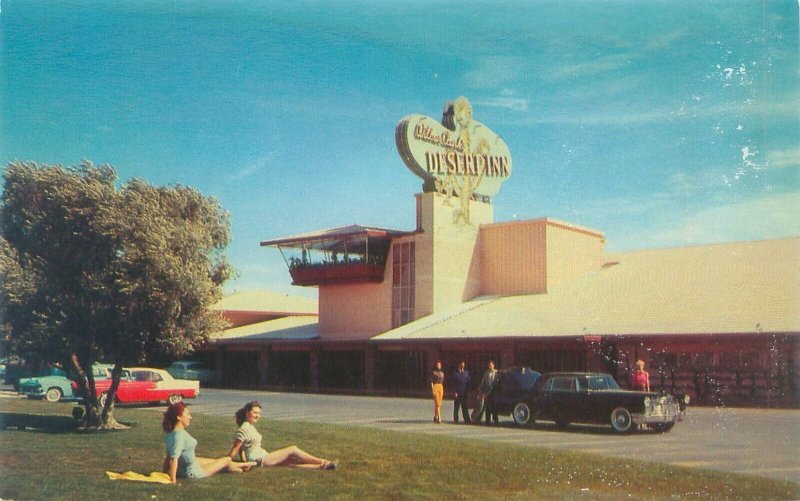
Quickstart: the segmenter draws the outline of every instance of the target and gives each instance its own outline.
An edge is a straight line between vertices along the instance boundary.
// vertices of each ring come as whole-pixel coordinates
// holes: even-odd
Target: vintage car
[[[75,399],[76,397],[71,386],[71,380],[67,378],[65,371],[56,367],[51,367],[41,374],[33,377],[19,379],[18,384],[18,389],[19,393],[33,399],[40,399],[44,398],[48,401],[53,402],[57,402],[62,399]]]
[[[611,375],[602,373],[564,372],[542,374],[529,390],[521,393],[514,403],[504,400],[502,410],[509,412],[516,423],[520,425],[532,424],[537,420],[552,420],[560,427],[565,427],[570,423],[608,424],[617,432],[623,433],[631,431],[636,425],[643,424],[659,432],[666,432],[672,429],[676,422],[683,420],[686,401],[681,402],[673,395],[648,392],[622,390]]]
[[[51,367],[45,374],[29,378],[24,378],[19,380],[19,393],[33,399],[45,399],[51,402],[57,402],[61,400],[80,400],[81,398],[74,389],[72,380],[70,380],[64,370],[56,367]],[[96,364],[93,368],[93,375],[95,379],[105,379],[110,377],[109,366],[104,364]]]
[[[197,380],[203,385],[214,384],[217,382],[217,372],[208,367],[204,362],[189,360],[183,361],[175,361],[166,369],[172,376],[178,379]]]
[[[161,402],[174,403],[187,398],[196,398],[199,394],[199,381],[193,381],[173,378],[167,371],[160,369],[135,367],[123,369],[120,383],[115,396],[115,403],[154,403]],[[100,404],[104,405],[108,390],[111,385],[112,379],[95,380],[95,390]],[[73,385],[74,390],[78,385]]]

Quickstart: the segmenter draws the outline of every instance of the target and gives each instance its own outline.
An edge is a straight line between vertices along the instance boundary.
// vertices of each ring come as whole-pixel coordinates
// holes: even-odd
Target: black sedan
[[[503,392],[501,380],[499,413],[510,414],[518,425],[531,425],[537,420],[549,420],[564,428],[571,423],[610,424],[614,431],[622,433],[629,432],[635,425],[644,424],[660,433],[671,430],[675,423],[682,420],[684,406],[676,397],[666,394],[622,390],[610,374],[599,373],[563,372],[542,374],[529,388],[518,392],[515,397],[513,391]]]

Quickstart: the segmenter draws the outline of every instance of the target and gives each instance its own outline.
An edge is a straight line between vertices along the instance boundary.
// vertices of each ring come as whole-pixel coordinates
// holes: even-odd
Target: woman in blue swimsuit
[[[246,471],[255,466],[255,462],[235,463],[227,456],[214,459],[195,456],[195,449],[198,442],[185,430],[191,423],[192,417],[186,404],[181,402],[169,406],[164,413],[162,424],[165,434],[166,453],[163,466],[163,471],[169,474],[171,480],[174,484],[179,477],[194,479],[202,478],[212,475],[221,471],[240,472]]]

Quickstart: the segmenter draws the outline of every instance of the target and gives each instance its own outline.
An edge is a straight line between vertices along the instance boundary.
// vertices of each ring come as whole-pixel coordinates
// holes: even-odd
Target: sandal
[[[325,460],[320,466],[320,469],[327,470],[335,470],[337,467],[337,461],[329,461]]]

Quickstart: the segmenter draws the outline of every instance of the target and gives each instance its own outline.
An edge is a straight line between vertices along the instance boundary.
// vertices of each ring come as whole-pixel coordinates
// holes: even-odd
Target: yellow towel
[[[113,480],[119,479],[126,480],[148,482],[170,484],[170,479],[168,473],[158,472],[153,472],[149,475],[140,474],[133,471],[129,471],[122,473],[118,473],[110,471],[106,471],[106,475]]]

